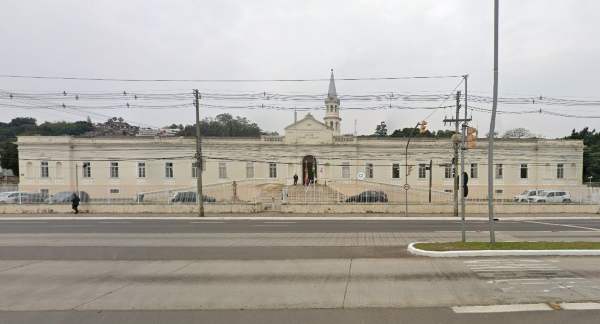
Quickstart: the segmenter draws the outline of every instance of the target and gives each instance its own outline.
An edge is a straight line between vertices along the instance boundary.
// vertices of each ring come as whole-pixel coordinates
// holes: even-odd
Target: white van
[[[538,189],[533,189],[531,190],[526,190],[522,193],[514,197],[514,201],[517,202],[528,202],[530,197],[537,196],[539,196],[543,194],[544,190]]]
[[[542,203],[546,202],[553,203],[567,203],[571,202],[571,198],[570,193],[565,191],[552,190],[550,191],[544,191],[543,195],[534,196],[529,198],[529,202],[533,202]]]

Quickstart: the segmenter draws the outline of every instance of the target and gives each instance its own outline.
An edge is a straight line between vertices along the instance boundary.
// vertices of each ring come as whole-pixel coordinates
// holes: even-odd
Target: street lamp
[[[414,128],[412,128],[407,141],[405,149],[405,182],[404,186],[405,194],[405,217],[408,217],[408,191],[410,188],[408,181],[409,168],[408,163],[408,148],[411,140],[413,136],[414,132],[417,128],[420,128],[420,133],[423,134],[427,132],[428,122],[424,120],[417,123]]]

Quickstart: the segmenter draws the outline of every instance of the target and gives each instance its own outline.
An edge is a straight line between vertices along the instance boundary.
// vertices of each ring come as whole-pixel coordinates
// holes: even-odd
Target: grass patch
[[[418,243],[413,246],[416,248],[431,251],[453,251],[476,250],[564,250],[581,249],[585,250],[594,249],[592,250],[600,249],[600,242],[497,242],[493,244],[486,242],[439,242],[437,243]]]

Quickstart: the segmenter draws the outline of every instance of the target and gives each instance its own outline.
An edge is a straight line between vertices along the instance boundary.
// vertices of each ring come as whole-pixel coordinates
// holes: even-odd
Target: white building
[[[431,184],[433,192],[452,192],[453,184],[451,163],[453,152],[451,139],[413,139],[410,144],[407,167],[405,161],[406,138],[359,137],[350,135],[340,135],[340,101],[337,95],[332,73],[325,105],[326,112],[323,123],[309,114],[302,119],[286,127],[284,136],[263,136],[259,138],[202,138],[203,180],[210,195],[210,186],[235,184],[241,187],[264,189],[268,183],[276,191],[284,188],[299,190],[292,186],[294,174],[298,175],[300,185],[306,180],[347,196],[376,185],[383,190],[399,191],[406,181],[410,184],[412,195],[428,191],[430,172],[427,167],[432,163]],[[20,190],[57,192],[81,190],[89,193],[92,198],[111,198],[134,199],[138,193],[171,190],[193,190],[196,184],[195,139],[179,137],[103,137],[89,138],[66,136],[20,136],[18,140],[20,176]],[[494,177],[497,197],[506,199],[526,189],[541,188],[570,190],[581,187],[583,143],[579,140],[518,139],[497,139],[495,146]],[[487,194],[487,140],[479,139],[477,147],[466,152],[466,169],[469,174],[470,198],[485,198]],[[240,198],[214,192],[223,200]]]

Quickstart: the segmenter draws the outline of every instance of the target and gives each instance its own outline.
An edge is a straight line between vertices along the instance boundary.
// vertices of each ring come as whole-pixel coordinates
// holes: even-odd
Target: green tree
[[[229,114],[226,113],[217,115],[215,118],[206,118],[200,121],[200,129],[202,136],[227,137],[258,137],[261,135],[262,131],[256,123],[251,122],[246,118],[237,116],[234,118]],[[179,134],[181,136],[186,136],[195,137],[196,133],[195,125],[186,125]]]
[[[583,180],[587,181],[588,177],[592,176],[592,181],[600,181],[600,133],[594,129],[590,131],[588,127],[584,127],[581,131],[576,131],[574,128],[570,136],[564,137],[567,139],[576,139],[583,140],[584,145],[583,160]]]
[[[373,135],[381,137],[383,137],[387,136],[387,126],[384,120],[378,126],[377,124],[376,129]]]
[[[45,122],[38,126],[34,118],[22,117],[12,119],[9,123],[0,123],[0,164],[2,168],[11,169],[16,174],[18,174],[18,151],[15,142],[17,136],[26,135],[43,135],[48,136],[71,135],[80,135],[93,130],[94,127],[90,120],[73,122]]]

